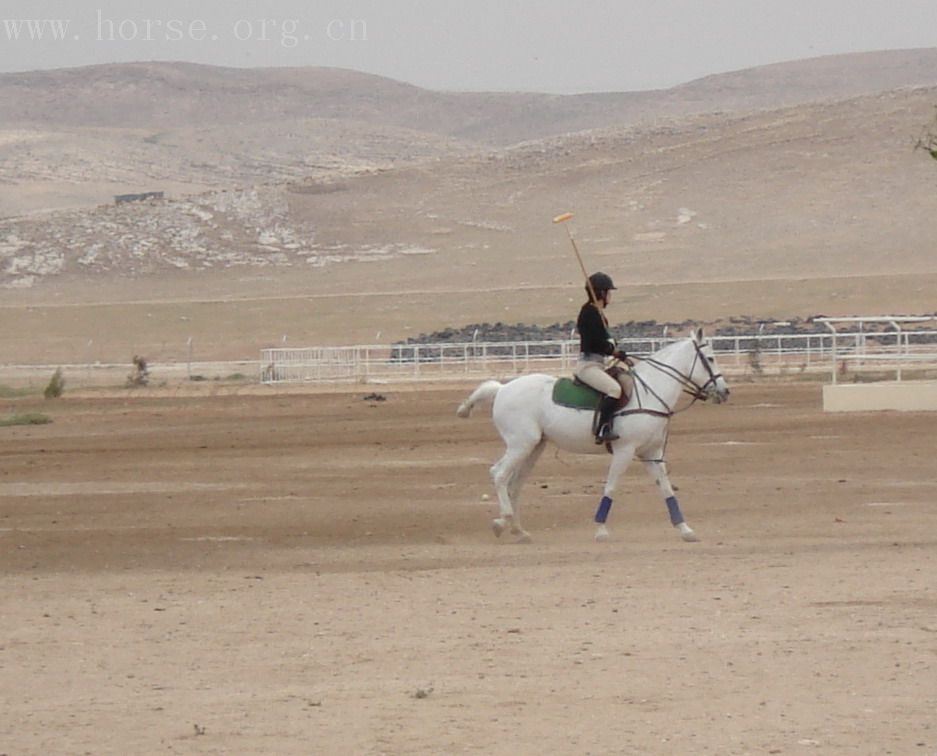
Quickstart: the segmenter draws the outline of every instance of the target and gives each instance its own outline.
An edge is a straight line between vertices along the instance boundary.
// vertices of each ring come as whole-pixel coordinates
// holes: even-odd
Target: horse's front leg
[[[672,525],[676,528],[683,540],[687,542],[696,542],[700,539],[696,534],[686,523],[668,476],[665,463],[658,460],[645,460],[643,463],[648,473],[659,489],[665,500]]]
[[[597,525],[595,533],[595,540],[600,542],[609,540],[609,533],[606,524],[613,500],[613,496],[620,478],[627,468],[634,456],[634,446],[613,447],[613,457],[609,469],[602,497],[594,519]]]

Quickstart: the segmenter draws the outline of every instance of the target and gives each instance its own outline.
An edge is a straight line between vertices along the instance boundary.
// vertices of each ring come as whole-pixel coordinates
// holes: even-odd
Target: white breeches
[[[620,383],[606,373],[604,367],[601,363],[588,361],[579,361],[573,373],[579,380],[604,394],[617,398],[622,397],[622,387]]]

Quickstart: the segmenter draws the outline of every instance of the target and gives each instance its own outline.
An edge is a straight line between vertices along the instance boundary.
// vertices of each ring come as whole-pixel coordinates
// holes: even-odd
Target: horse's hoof
[[[525,532],[521,532],[518,536],[516,540],[516,544],[528,544],[532,543],[532,539],[529,533]]]
[[[602,525],[597,528],[593,539],[597,542],[607,542],[610,537],[609,531],[607,530],[606,526]]]
[[[680,534],[681,537],[684,542],[699,542],[699,538],[695,532],[685,523],[680,523],[679,525],[675,526]]]
[[[505,525],[503,520],[499,519],[495,519],[491,521],[491,526],[495,536],[500,537],[504,530]]]

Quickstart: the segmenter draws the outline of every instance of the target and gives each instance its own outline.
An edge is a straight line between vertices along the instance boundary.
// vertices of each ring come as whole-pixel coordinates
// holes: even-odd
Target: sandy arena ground
[[[547,452],[532,477],[523,514],[535,544],[523,546],[493,538],[488,467],[502,451],[486,410],[465,422],[453,414],[468,388],[382,389],[386,402],[366,401],[370,386],[318,394],[121,395],[7,400],[17,411],[40,410],[55,418],[49,426],[0,428],[0,613],[0,754],[449,754],[466,752],[492,754],[937,754],[937,493],[934,414],[822,414],[819,385],[737,385],[729,406],[695,408],[675,420],[668,458],[684,511],[703,542],[681,543],[642,468],[630,468],[611,514],[611,542],[593,543],[591,522],[607,460]]]

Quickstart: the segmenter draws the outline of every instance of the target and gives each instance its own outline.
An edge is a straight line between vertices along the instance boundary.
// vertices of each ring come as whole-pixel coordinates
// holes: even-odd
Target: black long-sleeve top
[[[590,354],[611,355],[616,351],[615,343],[609,333],[605,320],[597,306],[588,301],[581,309],[577,321],[577,329],[580,335],[580,349],[583,354]]]

